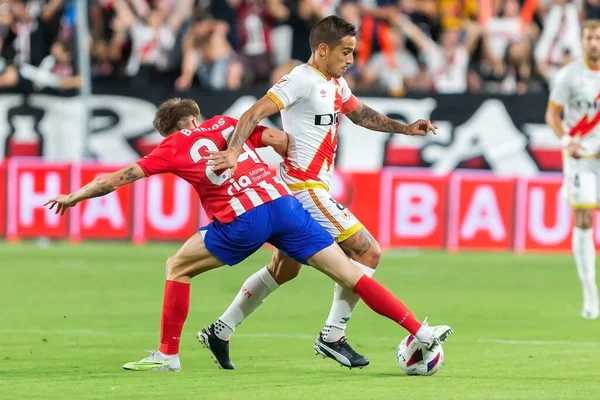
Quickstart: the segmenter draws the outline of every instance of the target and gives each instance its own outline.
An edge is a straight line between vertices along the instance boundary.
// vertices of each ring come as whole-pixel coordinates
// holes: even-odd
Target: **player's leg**
[[[188,314],[190,301],[190,285],[192,277],[223,265],[206,247],[202,234],[197,233],[188,239],[174,256],[168,258],[166,265],[166,280],[164,292],[160,331],[160,346],[158,351],[152,352],[150,356],[139,361],[125,364],[123,368],[127,370],[164,370],[177,371],[181,369],[178,353],[182,329]]]
[[[381,255],[381,250],[377,242],[367,230],[363,227],[346,239],[339,241],[340,235],[335,239],[348,258],[367,275],[372,277],[379,262]],[[323,340],[327,342],[336,342],[345,337],[345,332],[346,326],[351,316],[359,301],[359,297],[354,293],[336,284],[331,308],[322,333]]]
[[[339,246],[333,242],[331,237],[326,230],[315,221],[297,202],[297,206],[291,204],[284,214],[288,216],[286,223],[282,224],[279,236],[270,241],[290,257],[301,263],[307,263],[330,277],[345,289],[350,290],[362,299],[372,310],[393,320],[405,328],[428,348],[432,347],[441,342],[445,341],[447,335],[453,331],[447,326],[430,327],[419,322],[405,305],[383,286],[371,278],[353,263],[347,257]],[[340,354],[332,354],[341,365],[354,366]]]
[[[572,249],[578,275],[582,285],[583,300],[582,317],[587,318],[598,318],[598,297],[595,279],[595,247],[593,233],[593,214],[597,204],[597,179],[594,173],[590,170],[589,165],[592,160],[567,158],[565,162],[565,181],[564,185],[569,203],[573,209],[575,222],[572,237]]]
[[[297,198],[310,213],[312,217],[332,235],[352,262],[367,275],[372,277],[381,257],[381,250],[377,242],[349,210],[333,199],[326,190],[316,188],[306,190],[296,193]],[[324,326],[315,343],[315,348],[318,352],[328,354],[341,352],[346,354],[355,366],[366,365],[370,362],[367,358],[355,352],[345,339],[345,332],[346,326],[359,301],[359,296],[336,283],[332,304]]]
[[[268,296],[282,284],[292,279],[298,275],[301,265],[295,261],[288,258],[276,249],[275,249],[270,263],[253,274],[244,282],[240,290],[228,308],[219,318],[215,323],[215,334],[221,339],[227,341],[230,339],[236,327],[242,323],[253,311],[261,305]]]
[[[217,366],[223,369],[235,369],[229,355],[229,340],[235,328],[251,313],[257,308],[270,293],[278,287],[276,283],[265,267],[248,278],[230,306],[219,319],[198,332],[198,340],[209,350]],[[243,214],[230,224],[210,224],[214,228],[208,231],[206,238],[208,249],[220,259],[228,265],[235,265],[257,250],[267,241],[271,234],[271,226],[270,217],[272,205],[268,203],[257,207]]]

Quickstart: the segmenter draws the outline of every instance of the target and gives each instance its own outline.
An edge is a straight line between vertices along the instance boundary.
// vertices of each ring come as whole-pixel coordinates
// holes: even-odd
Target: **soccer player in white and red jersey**
[[[371,277],[380,260],[381,252],[379,245],[368,231],[350,212],[331,197],[329,189],[336,151],[340,118],[345,115],[355,124],[376,131],[422,136],[436,129],[429,121],[419,120],[410,125],[401,124],[375,111],[359,101],[353,94],[342,76],[353,62],[353,53],[356,43],[356,31],[353,25],[336,16],[330,16],[320,21],[313,27],[309,38],[312,54],[308,62],[295,68],[272,87],[265,96],[241,116],[239,123],[229,142],[229,149],[211,155],[210,162],[217,168],[234,168],[243,143],[262,119],[281,111],[283,129],[289,136],[288,152],[279,170],[279,178],[288,185],[296,197],[318,222],[327,229],[354,264]],[[276,250],[271,263],[250,277],[225,313],[212,325],[204,329],[209,333],[214,330],[219,339],[227,341],[236,327],[278,286],[296,277],[302,266]],[[345,327],[360,298],[353,293],[336,284],[332,307],[322,330],[318,336],[314,347],[317,352],[348,367],[362,367],[368,365],[368,359],[354,351],[345,338]],[[420,329],[421,323],[406,327],[411,332]],[[220,365],[228,365],[231,361],[225,356]],[[219,348],[219,341],[215,339],[213,348]],[[265,282],[274,279],[276,284]],[[440,341],[445,340],[445,335],[441,335]],[[248,291],[252,296],[245,296]]]
[[[161,321],[159,350],[142,360],[125,364],[123,368],[129,370],[180,370],[179,349],[181,332],[189,311],[191,279],[196,275],[226,265],[236,265],[253,253],[267,241],[296,262],[311,265],[363,299],[374,311],[404,326],[411,320],[413,324],[417,321],[407,308],[384,287],[364,274],[350,262],[328,232],[320,226],[290,193],[286,185],[273,176],[268,167],[255,152],[256,147],[270,145],[284,155],[288,137],[284,132],[257,126],[242,147],[237,169],[232,176],[228,170],[214,171],[207,163],[207,152],[225,149],[227,140],[238,123],[235,119],[224,116],[218,116],[201,123],[199,108],[193,100],[171,99],[159,106],[153,125],[165,138],[155,150],[143,159],[120,170],[103,176],[72,193],[59,195],[46,203],[52,210],[56,205],[56,212],[64,214],[65,210],[86,199],[102,196],[144,177],[161,173],[172,173],[184,179],[194,187],[207,214],[213,221],[190,238],[175,255],[167,260],[167,272]],[[438,344],[439,330],[449,330],[425,326],[415,334],[425,347],[432,348]],[[210,347],[209,339],[199,331],[199,340]]]
[[[582,317],[592,319],[598,318],[600,313],[597,287],[595,279],[596,271],[596,252],[593,231],[593,216],[600,203],[600,20],[588,20],[582,24],[582,37],[583,59],[571,63],[561,69],[557,74],[554,86],[551,92],[546,113],[546,121],[561,141],[563,146],[563,165],[564,179],[562,189],[563,194],[574,211],[575,223],[572,236],[572,248],[578,275],[583,287],[583,302]]]

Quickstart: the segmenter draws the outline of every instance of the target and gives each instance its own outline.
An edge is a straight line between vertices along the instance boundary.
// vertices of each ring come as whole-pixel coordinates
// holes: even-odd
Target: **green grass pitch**
[[[306,267],[298,278],[276,291],[254,315],[238,328],[230,346],[237,371],[219,371],[195,338],[196,331],[216,319],[229,303],[247,276],[268,262],[270,253],[264,249],[236,268],[224,268],[196,278],[192,286],[192,305],[181,343],[182,373],[122,371],[121,364],[145,357],[145,349],[156,349],[164,280],[164,260],[178,248],[173,244],[151,244],[142,248],[123,243],[93,243],[76,246],[55,242],[44,248],[32,243],[0,246],[0,399],[326,399],[600,399],[600,322],[580,318],[581,294],[572,259],[567,255],[522,255],[490,253],[387,252],[375,277],[399,296],[421,318],[428,316],[432,324],[450,324],[456,331],[445,346],[445,364],[434,377],[405,377],[396,365],[395,350],[406,331],[360,304],[346,332],[353,346],[372,360],[368,368],[350,371],[315,355],[311,346],[328,313],[333,289],[329,279]]]

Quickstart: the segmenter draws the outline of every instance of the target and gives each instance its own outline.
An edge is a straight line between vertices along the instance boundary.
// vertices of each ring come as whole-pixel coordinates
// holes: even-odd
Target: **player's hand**
[[[581,147],[579,141],[572,141],[567,145],[566,149],[572,158],[577,159],[581,158]]]
[[[222,151],[209,151],[208,153],[209,155],[207,165],[211,167],[213,171],[223,170],[230,169],[230,174],[229,172],[230,178],[234,174],[237,167],[237,163],[239,156],[239,152],[229,149]]]
[[[55,214],[58,214],[60,212],[61,215],[63,215],[67,209],[76,205],[76,202],[71,200],[72,196],[69,194],[61,194],[47,201],[44,205],[44,207],[49,206],[49,210],[52,210],[56,206]]]
[[[433,125],[431,121],[419,119],[415,122],[407,126],[404,134],[412,136],[426,136],[430,130],[433,134],[437,134],[437,126]]]

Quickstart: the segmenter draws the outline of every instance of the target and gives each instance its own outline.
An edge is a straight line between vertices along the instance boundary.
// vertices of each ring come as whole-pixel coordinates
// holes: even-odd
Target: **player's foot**
[[[363,368],[369,364],[369,360],[352,349],[352,348],[347,342],[346,338],[344,337],[335,342],[326,342],[323,338],[321,332],[316,341],[314,348],[317,353],[325,357],[328,357],[338,362],[343,366],[351,368],[356,368],[354,367]]]
[[[583,318],[588,319],[597,319],[600,315],[598,308],[584,308],[584,309],[581,314]]]
[[[427,350],[431,351],[437,346],[443,343],[448,339],[446,338],[454,332],[450,327],[446,325],[428,326],[428,321],[426,317],[422,325],[429,328],[429,337],[423,340],[419,340],[424,346]]]
[[[180,371],[181,367],[179,357],[178,355],[166,355],[158,351],[149,351],[151,355],[139,361],[130,362],[123,365],[123,369],[135,371]]]
[[[197,338],[203,346],[211,352],[211,357],[220,369],[234,370],[234,365],[231,361],[229,355],[229,342],[221,339],[217,337],[214,331],[215,326],[212,324],[198,332]]]

